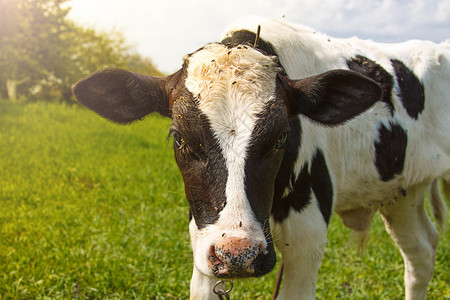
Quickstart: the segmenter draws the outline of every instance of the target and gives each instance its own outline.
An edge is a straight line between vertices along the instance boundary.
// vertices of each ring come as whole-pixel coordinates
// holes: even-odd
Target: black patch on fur
[[[277,142],[286,131],[288,127],[288,120],[286,107],[283,100],[278,99],[269,102],[259,115],[252,133],[245,166],[245,187],[246,195],[256,220],[260,223],[263,228],[267,243],[267,254],[260,254],[256,262],[254,276],[261,276],[271,271],[275,265],[276,261],[276,256],[270,231],[269,220],[272,206],[276,177],[283,159],[284,149],[277,148]]]
[[[395,175],[399,174],[403,171],[404,165],[407,142],[407,135],[404,129],[399,124],[391,122],[389,128],[382,124],[381,123],[378,129],[378,141],[376,141],[374,145],[375,149],[375,164],[381,180],[386,181],[393,179]]]
[[[289,216],[289,212],[291,207],[299,212],[311,202],[311,177],[308,171],[308,164],[305,164],[302,169],[297,179],[292,186],[292,190],[286,197],[279,199],[274,199],[274,203],[272,209],[272,215],[275,222],[282,222]],[[292,176],[291,180],[295,180]]]
[[[172,124],[171,130],[172,135],[179,134],[184,143],[184,147],[180,149],[174,141],[174,149],[176,161],[183,176],[186,196],[190,206],[190,217],[194,217],[196,224],[199,229],[203,228],[209,224],[213,224],[219,219],[219,214],[226,205],[225,189],[228,175],[224,158],[218,142],[214,136],[207,118],[199,109],[191,93],[186,90],[178,95],[173,103]]]
[[[314,193],[318,201],[319,207],[323,217],[326,222],[328,225],[332,210],[333,196],[333,188],[329,172],[323,153],[318,149],[312,160],[311,171],[311,186]]]
[[[283,159],[283,155],[284,149],[276,149],[277,141],[281,135],[285,133],[288,127],[288,123],[286,107],[283,101],[277,99],[268,103],[266,107],[258,117],[255,127],[252,133],[250,146],[247,152],[247,157],[245,169],[245,183],[246,193],[253,212],[257,220],[262,224],[266,223],[270,215],[274,193],[276,178]]]
[[[370,78],[379,83],[382,88],[383,92],[383,96],[382,101],[386,104],[392,115],[394,111],[394,106],[392,102],[391,95],[394,83],[392,75],[387,72],[384,68],[375,62],[361,55],[357,55],[357,56],[346,61],[349,69],[357,72]]]
[[[417,120],[419,115],[424,109],[425,101],[424,88],[422,84],[414,73],[400,61],[392,58],[391,62],[394,69],[399,87],[399,93],[398,95],[401,101],[403,106],[410,117]]]
[[[256,33],[246,30],[240,30],[232,33],[231,37],[227,37],[220,42],[230,48],[241,46],[249,46],[253,48],[256,37]],[[258,43],[256,48],[260,50],[265,54],[275,56],[277,55],[273,48],[271,44],[260,38],[259,37]]]
[[[307,205],[311,203],[311,191],[313,191],[318,201],[319,208],[324,219],[328,225],[332,211],[333,195],[333,189],[330,174],[323,155],[321,151],[317,150],[311,162],[311,171],[308,170],[309,166],[306,162],[296,180],[291,176],[292,186],[292,190],[285,198],[274,198],[274,203],[272,209],[272,216],[276,222],[282,222],[289,216],[289,212],[291,207],[300,213]],[[279,190],[277,196],[281,197],[280,193],[284,192],[284,188]]]
[[[283,159],[275,182],[274,197],[273,196],[272,214],[275,220],[279,222],[283,221],[288,216],[290,205],[289,200],[281,199],[286,188],[290,186],[295,186],[295,179],[293,175],[296,159],[297,159],[301,143],[301,126],[298,117],[293,119],[289,120],[289,126],[290,130],[286,141]]]

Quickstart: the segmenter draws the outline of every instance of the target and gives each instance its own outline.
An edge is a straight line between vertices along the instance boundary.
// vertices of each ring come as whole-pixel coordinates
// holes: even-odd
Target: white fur
[[[405,262],[405,296],[407,300],[425,299],[428,283],[433,275],[435,254],[439,236],[440,235],[428,216],[424,203],[425,190],[428,184],[416,185],[408,189],[409,195],[406,197],[399,196],[399,200],[388,205],[383,206],[380,210],[389,233],[395,242],[399,247]]]
[[[392,96],[395,111],[392,117],[384,104],[380,102],[367,112],[339,127],[333,128],[325,128],[312,123],[306,118],[301,118],[302,128],[302,146],[296,166],[297,175],[301,166],[310,159],[316,146],[324,149],[331,169],[336,178],[337,194],[335,209],[343,218],[345,223],[355,229],[367,230],[373,215],[379,208],[399,199],[397,204],[387,212],[387,208],[382,210],[383,215],[389,214],[392,223],[387,223],[387,228],[402,252],[406,265],[405,283],[407,299],[423,299],[433,267],[436,236],[436,230],[423,209],[423,194],[429,183],[438,178],[450,179],[450,139],[449,135],[450,121],[450,49],[448,42],[437,44],[431,42],[414,40],[399,44],[382,44],[356,38],[338,39],[317,32],[310,28],[257,17],[248,17],[237,21],[226,29],[224,36],[230,36],[233,31],[244,29],[254,31],[261,24],[261,38],[272,44],[288,74],[293,80],[335,69],[348,69],[346,61],[359,54],[375,61],[391,74],[395,74],[391,65],[391,59],[399,59],[416,74],[425,87],[425,108],[416,121],[408,116],[397,95],[399,89],[396,82]],[[404,169],[402,173],[389,182],[381,182],[374,164],[374,141],[378,140],[377,131],[379,122],[388,126],[391,119],[408,131],[408,141]],[[420,249],[428,249],[426,259],[421,258],[408,248],[413,244]],[[286,276],[287,285],[295,286],[298,275],[292,277]],[[291,217],[286,220],[294,230],[304,231],[302,227],[295,225]],[[419,207],[415,212],[408,211],[406,203],[413,203]],[[409,226],[393,227],[395,221],[401,222],[407,219]],[[299,223],[302,217],[309,218],[305,212],[294,217]],[[406,197],[398,196],[401,189],[406,190]],[[307,258],[296,256],[300,264]],[[418,227],[414,234],[410,232],[410,227]],[[428,275],[421,276],[421,270]],[[407,236],[399,240],[398,236]]]
[[[317,201],[313,201],[299,213],[293,209],[290,210],[289,216],[285,222],[279,223],[271,221],[271,226],[276,246],[282,252],[284,267],[284,272],[283,287],[279,295],[278,299],[314,299],[317,274],[321,263],[326,244],[327,226],[319,209]]]
[[[200,257],[202,258],[195,259],[198,247],[202,247],[202,245],[197,243],[197,241],[199,234],[197,226],[195,222],[194,218],[192,218],[189,227],[191,239],[191,243],[194,255],[194,266],[193,273],[190,284],[190,300],[210,300],[218,298],[213,292],[213,286],[217,281],[212,276],[212,274],[206,275],[207,272],[203,271],[199,271],[199,269],[204,270],[208,269],[206,258]]]

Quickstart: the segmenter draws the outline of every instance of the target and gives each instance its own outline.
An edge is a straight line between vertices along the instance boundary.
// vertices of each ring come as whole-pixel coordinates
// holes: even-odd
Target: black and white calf
[[[264,275],[273,269],[275,262],[274,243],[282,254],[285,264],[285,278],[279,299],[310,299],[315,297],[315,281],[326,243],[327,225],[333,210],[339,214],[347,226],[361,233],[367,232],[373,215],[379,210],[390,234],[401,250],[405,261],[406,299],[424,299],[432,275],[438,232],[424,209],[424,192],[431,186],[431,200],[438,223],[443,227],[447,210],[435,180],[442,179],[447,190],[450,182],[450,43],[437,45],[430,42],[416,41],[393,45],[381,44],[355,39],[334,39],[304,27],[250,16],[238,21],[227,30],[221,42],[209,44],[184,58],[183,66],[177,73],[164,77],[153,77],[116,69],[101,70],[83,79],[73,89],[78,100],[101,115],[118,123],[129,123],[154,112],[173,118],[170,133],[173,137],[175,157],[184,179],[186,197],[190,204],[190,230],[194,259],[194,268],[191,286],[191,299],[213,299],[212,288],[218,278],[238,278]],[[253,46],[258,25],[263,29],[257,46]]]

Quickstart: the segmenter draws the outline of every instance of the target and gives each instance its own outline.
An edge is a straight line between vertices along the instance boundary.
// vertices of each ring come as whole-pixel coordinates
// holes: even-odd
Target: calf
[[[432,275],[438,235],[424,208],[424,194],[427,187],[432,186],[431,199],[439,224],[443,226],[447,211],[435,180],[443,178],[447,189],[450,178],[450,106],[448,100],[450,81],[449,45],[415,41],[394,45],[379,44],[355,39],[334,39],[304,27],[250,16],[238,21],[227,30],[221,42],[209,44],[184,58],[183,66],[177,73],[164,77],[153,77],[117,69],[106,69],[92,74],[76,84],[74,92],[78,100],[99,114],[117,123],[130,123],[154,112],[172,118],[170,133],[173,138],[175,158],[184,179],[186,196],[190,206],[190,232],[194,258],[194,268],[191,286],[191,299],[214,299],[212,290],[217,278],[237,278],[261,276],[272,270],[275,263],[274,242],[282,254],[285,265],[285,278],[279,299],[310,299],[315,297],[315,282],[325,246],[328,223],[333,210],[339,214],[347,226],[361,233],[367,232],[374,212],[380,211],[390,234],[399,247],[405,260],[406,299],[425,299],[428,282]],[[254,33],[259,24],[262,29],[260,37]]]

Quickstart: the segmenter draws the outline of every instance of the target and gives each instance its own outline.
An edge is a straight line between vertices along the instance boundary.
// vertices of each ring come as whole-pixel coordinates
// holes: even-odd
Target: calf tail
[[[441,230],[442,234],[444,234],[446,227],[446,223],[448,211],[446,203],[441,193],[438,180],[434,180],[431,185],[430,190],[429,199],[434,217],[435,220]],[[447,199],[449,199],[450,193],[450,182],[443,180],[444,192],[446,195]]]

